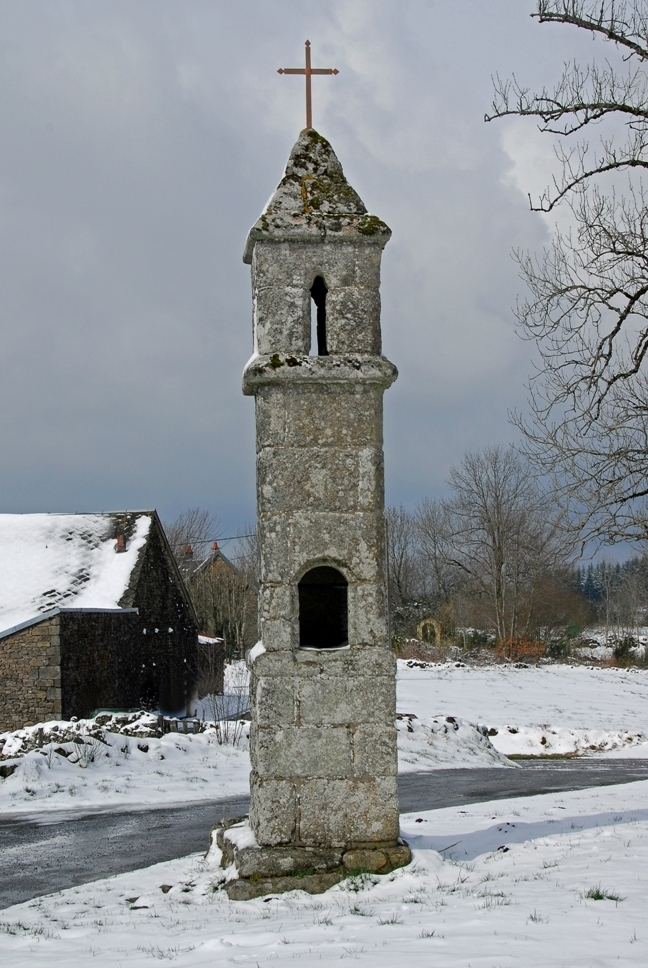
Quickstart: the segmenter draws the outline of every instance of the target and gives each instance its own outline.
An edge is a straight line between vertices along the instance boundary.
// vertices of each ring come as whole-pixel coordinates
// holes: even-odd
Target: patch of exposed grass
[[[587,890],[584,895],[585,899],[600,900],[610,900],[615,901],[616,904],[626,899],[616,892],[603,889],[599,881],[599,884]]]

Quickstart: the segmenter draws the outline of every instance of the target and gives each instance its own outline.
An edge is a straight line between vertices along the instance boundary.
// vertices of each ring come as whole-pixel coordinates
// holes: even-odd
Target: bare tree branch
[[[586,539],[648,538],[647,488],[648,472],[648,396],[645,371],[648,351],[648,205],[641,174],[648,166],[648,5],[642,0],[539,0],[535,16],[539,22],[573,25],[611,41],[623,58],[582,68],[576,63],[566,64],[556,87],[533,94],[515,80],[496,79],[493,107],[488,119],[507,116],[536,117],[542,132],[576,142],[555,149],[561,173],[532,208],[548,213],[561,203],[569,208],[574,228],[571,233],[555,232],[552,243],[539,258],[517,252],[516,259],[531,295],[518,304],[516,312],[521,335],[537,343],[538,365],[529,383],[530,417],[513,417],[525,436],[525,454],[539,472],[551,474],[562,498],[579,511],[577,521]],[[584,129],[605,119],[605,132],[594,149],[581,136]]]

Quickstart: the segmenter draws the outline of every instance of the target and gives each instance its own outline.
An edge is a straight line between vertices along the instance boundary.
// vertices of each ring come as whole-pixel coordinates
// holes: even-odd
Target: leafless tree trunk
[[[410,599],[413,595],[414,561],[414,521],[412,515],[401,507],[390,507],[386,509],[388,562],[390,589],[390,601],[394,604],[399,604]]]
[[[415,515],[416,536],[420,568],[425,577],[424,584],[426,595],[430,600],[447,604],[456,594],[461,584],[461,575],[453,564],[452,523],[446,506],[440,501],[426,498],[418,504]]]

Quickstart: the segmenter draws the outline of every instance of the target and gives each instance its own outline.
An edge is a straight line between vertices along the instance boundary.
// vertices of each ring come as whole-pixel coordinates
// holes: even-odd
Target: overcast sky
[[[0,482],[2,511],[100,510],[156,507],[167,520],[189,505],[208,508],[220,516],[222,534],[231,534],[254,517],[253,400],[241,396],[241,371],[251,352],[249,268],[241,260],[246,235],[278,181],[304,121],[303,79],[277,75],[280,66],[302,66],[304,39],[312,42],[314,66],[338,67],[339,76],[314,79],[314,126],[331,141],[350,182],[370,209],[390,224],[394,234],[383,255],[383,351],[399,367],[400,379],[385,395],[386,500],[412,508],[423,495],[442,495],[448,469],[467,450],[516,439],[506,411],[523,407],[533,348],[515,335],[511,308],[523,288],[510,252],[515,247],[541,249],[551,231],[541,216],[530,213],[525,192],[542,188],[550,168],[550,147],[528,122],[482,122],[491,100],[491,74],[512,74],[534,86],[557,79],[563,60],[601,48],[572,28],[538,24],[530,18],[535,0],[29,0],[0,0]]]

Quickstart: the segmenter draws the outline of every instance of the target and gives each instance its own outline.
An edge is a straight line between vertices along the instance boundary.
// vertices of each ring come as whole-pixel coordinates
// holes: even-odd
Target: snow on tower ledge
[[[329,142],[313,129],[303,129],[292,150],[282,179],[262,214],[250,231],[243,256],[245,264],[251,264],[254,245],[257,241],[281,241],[285,239],[309,241],[320,240],[330,233],[339,241],[354,241],[358,238],[384,246],[392,234],[390,228],[377,217],[368,213],[363,201],[346,180],[342,167]]]

